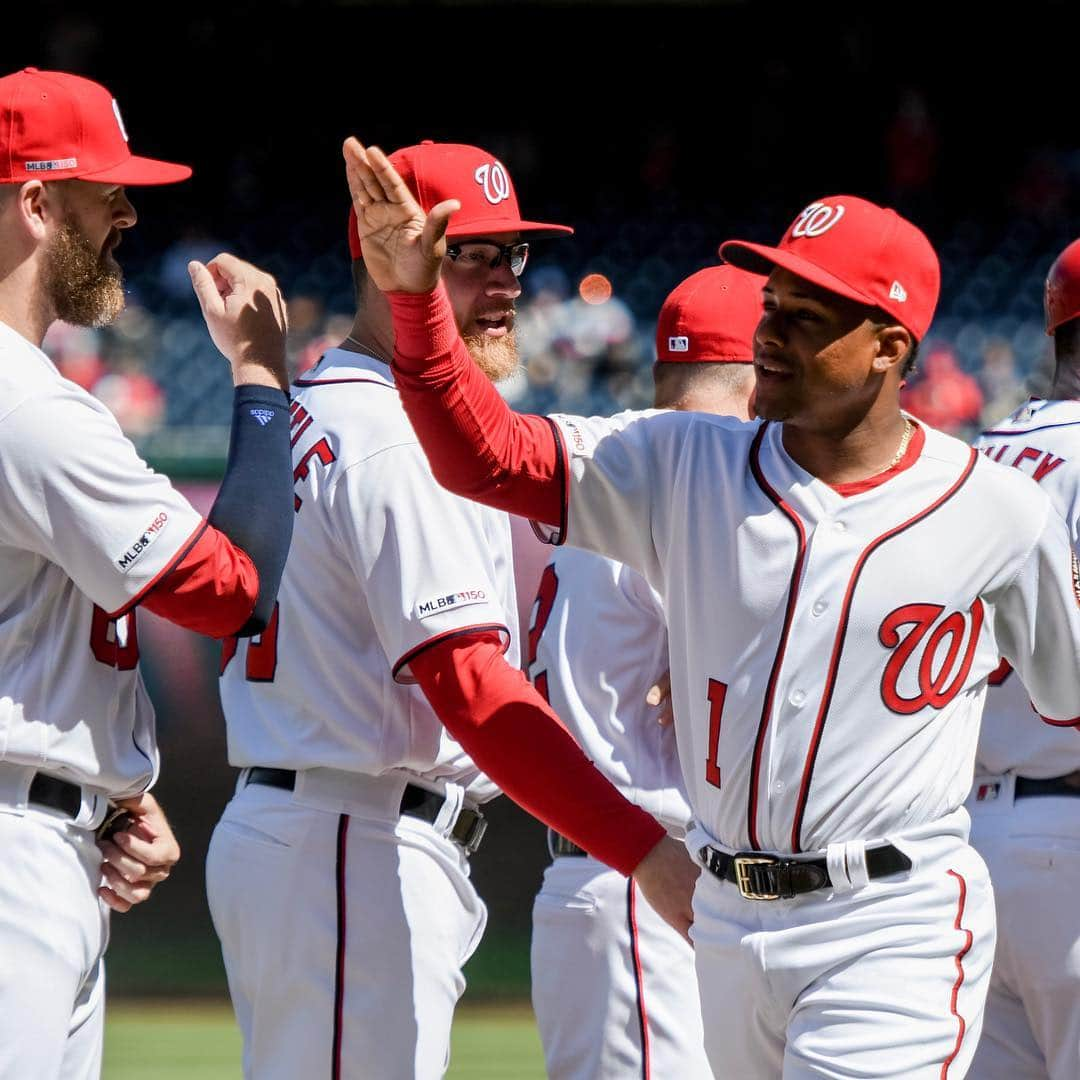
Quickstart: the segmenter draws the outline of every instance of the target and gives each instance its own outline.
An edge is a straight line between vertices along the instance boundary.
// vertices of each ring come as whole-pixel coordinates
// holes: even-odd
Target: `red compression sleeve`
[[[504,659],[498,635],[491,632],[444,639],[411,659],[410,668],[443,724],[485,773],[525,810],[624,875],[629,875],[666,832],[648,813],[628,802],[591,764],[551,710],[520,671],[511,668]]]
[[[142,601],[143,607],[178,625],[215,638],[222,638],[237,632],[251,616],[259,590],[258,572],[247,554],[213,526],[207,525],[196,541],[179,562],[161,577]]]
[[[430,294],[388,293],[395,329],[394,374],[403,405],[426,453],[437,481],[450,491],[536,521],[559,526],[564,503],[564,467],[562,441],[551,421],[542,417],[514,413],[472,360],[457,329],[443,284]]]

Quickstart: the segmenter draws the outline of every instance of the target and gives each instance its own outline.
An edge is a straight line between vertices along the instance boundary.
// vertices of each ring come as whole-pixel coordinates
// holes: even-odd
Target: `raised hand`
[[[445,233],[451,217],[461,207],[457,199],[441,202],[425,214],[384,153],[377,147],[365,147],[351,136],[343,145],[347,178],[357,219],[366,271],[382,292],[427,293],[438,284],[442,262],[446,249]]]

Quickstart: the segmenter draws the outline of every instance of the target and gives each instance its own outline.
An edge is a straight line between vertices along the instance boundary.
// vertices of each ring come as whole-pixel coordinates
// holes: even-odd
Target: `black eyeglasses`
[[[491,241],[470,241],[447,246],[447,256],[461,269],[474,271],[486,268],[497,269],[505,259],[513,274],[518,277],[523,273],[528,259],[529,244],[525,242],[501,245]]]

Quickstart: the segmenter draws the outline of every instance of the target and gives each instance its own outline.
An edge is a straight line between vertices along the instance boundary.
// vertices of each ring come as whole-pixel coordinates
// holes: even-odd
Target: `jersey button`
[[[789,699],[792,705],[799,707],[806,701],[806,693],[797,689],[792,692]]]
[[[819,616],[828,608],[828,602],[819,598],[812,606],[811,610],[813,615]]]
[[[778,780],[774,784],[774,792],[777,794],[782,794],[785,789],[785,785],[783,781]]]
[[[833,523],[836,531],[841,532],[846,531],[846,524],[842,521],[836,521]]]

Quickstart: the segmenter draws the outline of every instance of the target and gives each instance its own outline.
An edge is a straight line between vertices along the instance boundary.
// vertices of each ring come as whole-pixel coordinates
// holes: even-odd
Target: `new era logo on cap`
[[[801,211],[776,247],[731,240],[720,246],[723,259],[746,270],[766,274],[779,267],[827,291],[870,307],[881,309],[907,328],[917,340],[922,340],[932,320],[940,289],[939,261],[928,239],[917,227],[893,211],[855,196],[843,195],[819,199]]]

